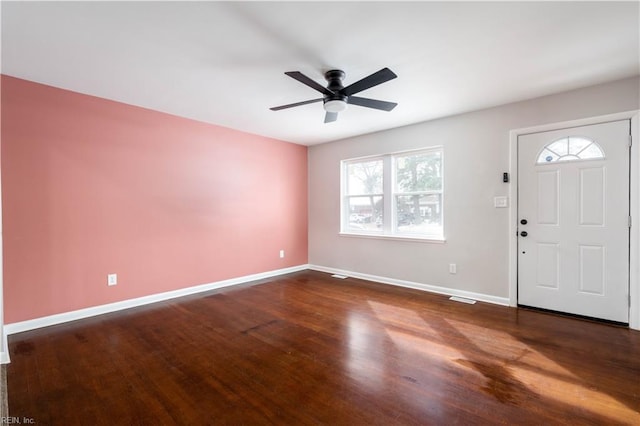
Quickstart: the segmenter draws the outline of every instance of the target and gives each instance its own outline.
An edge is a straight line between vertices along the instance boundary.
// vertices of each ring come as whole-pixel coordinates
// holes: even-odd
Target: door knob
[[[525,231],[522,231],[520,234],[520,236],[525,237],[529,234]]]
[[[523,225],[525,225],[529,222],[525,219],[523,219],[519,222]]]

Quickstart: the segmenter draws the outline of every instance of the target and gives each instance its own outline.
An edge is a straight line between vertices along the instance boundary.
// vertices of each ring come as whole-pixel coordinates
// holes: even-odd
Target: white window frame
[[[385,166],[384,156],[371,156],[341,161],[341,170],[340,175],[341,189],[340,193],[341,197],[341,229],[346,233],[353,235],[360,235],[373,236],[382,235],[382,230],[356,230],[350,227],[350,198],[359,197],[383,197],[383,203],[387,203],[383,196],[386,189],[384,186],[385,183],[383,178],[383,184],[382,193],[360,194],[356,194],[348,193],[348,166],[352,164],[363,163],[377,161],[382,161],[383,171],[383,176],[387,173]]]
[[[342,160],[340,164],[340,235],[350,237],[379,238],[386,239],[409,240],[425,242],[445,242],[444,231],[444,199],[445,195],[444,182],[444,150],[442,146],[431,147],[372,156],[354,158]],[[395,200],[397,195],[413,195],[414,193],[396,192],[396,158],[412,155],[417,155],[439,151],[441,160],[441,189],[437,191],[419,191],[420,195],[440,194],[441,198],[441,232],[437,234],[422,234],[398,231],[397,226],[397,204]],[[349,198],[356,196],[347,192],[347,186],[348,176],[347,171],[350,164],[373,161],[382,160],[383,166],[383,194],[367,194],[373,196],[383,196],[383,222],[381,228],[376,230],[355,229],[349,226],[350,222]]]

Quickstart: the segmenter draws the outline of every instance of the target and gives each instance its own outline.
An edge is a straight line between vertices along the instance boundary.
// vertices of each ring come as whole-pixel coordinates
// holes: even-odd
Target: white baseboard
[[[310,264],[308,268],[314,270],[333,274],[346,275],[352,277],[370,281],[426,291],[451,296],[456,296],[499,305],[509,306],[509,297],[500,297],[478,293],[471,292],[433,285],[426,284],[378,276],[361,273],[316,265]]]
[[[3,332],[1,337],[3,341],[2,342],[2,346],[3,350],[0,354],[0,364],[5,364],[10,363],[10,357],[9,353],[8,344],[7,334],[4,328],[3,327]]]
[[[4,325],[5,350],[7,351],[6,358],[8,363],[8,346],[6,346],[6,336],[13,334],[81,319],[149,304],[198,293],[245,283],[309,269],[309,265],[306,264],[297,266],[281,269],[200,285],[151,295],[73,311]]]
[[[309,269],[334,274],[344,275],[369,281],[415,289],[452,296],[456,296],[505,306],[509,306],[509,299],[505,298],[426,284],[378,276],[315,265],[304,264],[293,267],[276,270],[235,278],[151,295],[59,314],[4,325],[3,335],[4,343],[4,352],[0,352],[0,363],[6,363],[10,362],[7,340],[8,335],[100,315],[194,294],[268,278]]]

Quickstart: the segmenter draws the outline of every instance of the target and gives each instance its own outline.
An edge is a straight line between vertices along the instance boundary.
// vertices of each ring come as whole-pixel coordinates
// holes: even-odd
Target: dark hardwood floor
[[[31,419],[38,425],[238,425],[266,424],[395,425],[551,424],[592,425],[640,424],[640,333],[625,328],[481,303],[471,305],[454,302],[443,296],[352,279],[338,280],[319,272],[307,271],[249,284],[10,336],[11,363],[8,367],[9,415]]]

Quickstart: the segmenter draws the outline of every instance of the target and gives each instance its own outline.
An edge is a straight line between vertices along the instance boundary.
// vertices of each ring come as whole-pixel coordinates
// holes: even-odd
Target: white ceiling
[[[150,2],[2,2],[2,72],[8,75],[291,142],[310,145],[600,83],[640,74],[639,2]],[[351,105],[334,123],[323,124],[324,113],[321,102],[275,112],[267,108],[319,97],[319,93],[283,74],[287,71],[300,71],[324,85],[323,71],[336,68],[346,71],[345,86],[386,66],[398,74],[398,78],[357,95],[400,103],[391,113]]]

